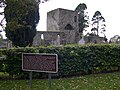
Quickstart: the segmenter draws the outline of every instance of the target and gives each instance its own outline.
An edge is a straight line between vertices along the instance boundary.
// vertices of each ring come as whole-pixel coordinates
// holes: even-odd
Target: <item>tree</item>
[[[0,43],[2,41],[3,37],[1,33],[1,31],[2,33],[5,27],[3,21],[4,23],[4,10],[3,10],[5,6],[5,0],[0,0]]]
[[[89,16],[86,14],[89,13],[85,11],[87,8],[86,4],[82,3],[81,3],[76,7],[75,11],[77,11],[78,15],[78,22],[79,28],[79,32],[83,32],[85,29],[85,28],[89,27]]]
[[[106,37],[104,32],[107,31],[105,29],[106,25],[105,24],[105,20],[101,13],[99,12],[101,11],[96,11],[94,15],[93,14],[92,23],[92,27],[91,31],[94,32],[95,35],[98,35],[100,31],[103,35],[104,33],[104,37]]]
[[[2,32],[4,30],[5,26],[3,22],[5,21],[4,14],[4,9],[6,5],[5,2],[5,0],[0,0],[0,32]]]
[[[0,34],[0,44],[2,42],[3,38],[2,34]],[[0,32],[1,32],[1,31],[0,30]]]
[[[4,10],[4,12],[0,12],[0,15],[4,15],[5,13],[5,19],[4,19],[3,18],[0,23],[0,27],[2,26],[3,28],[3,24],[1,23],[4,20],[6,20],[6,24],[7,22],[5,29],[6,35],[9,40],[11,40],[14,45],[17,46],[26,47],[24,46],[31,45],[32,43],[34,35],[35,37],[36,31],[36,27],[39,21],[39,4],[47,1],[49,0],[0,0],[0,8],[5,7]]]
[[[7,23],[6,26],[5,30],[7,38],[12,41],[12,43],[16,46],[24,47],[28,45],[32,45],[33,37],[35,36],[36,32],[36,27],[39,21],[39,7],[38,2],[37,2],[34,0],[6,0],[6,3],[7,5],[4,10],[5,14],[5,18]]]
[[[118,35],[113,36],[115,37],[111,37],[109,43],[120,43],[120,36]]]

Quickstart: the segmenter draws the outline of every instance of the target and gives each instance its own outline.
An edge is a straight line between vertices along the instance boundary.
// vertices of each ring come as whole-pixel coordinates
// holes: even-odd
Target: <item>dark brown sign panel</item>
[[[44,72],[57,73],[58,71],[58,58],[57,54],[41,54],[29,53],[25,53],[23,54],[22,55],[22,60],[23,58],[22,63],[22,69],[25,71],[31,71]]]

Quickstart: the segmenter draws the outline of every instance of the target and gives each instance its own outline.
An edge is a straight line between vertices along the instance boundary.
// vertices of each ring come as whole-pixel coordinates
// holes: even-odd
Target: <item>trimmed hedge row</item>
[[[26,77],[24,78],[28,77],[28,72],[26,72],[22,71],[22,65],[21,67],[22,59],[22,53],[54,53],[58,54],[59,64],[59,71],[57,75],[60,76],[65,76],[81,74],[87,74],[96,73],[107,72],[116,71],[120,70],[120,45],[116,44],[118,45],[103,44],[105,45],[101,44],[103,45],[78,45],[55,47],[48,47],[26,48],[22,48],[8,49],[0,50],[1,55],[6,55],[6,59],[2,60],[3,61],[0,65],[2,65],[3,66],[2,71],[4,71],[8,73],[13,77],[13,76]],[[43,77],[47,75],[44,73],[37,73],[33,76],[36,77]]]

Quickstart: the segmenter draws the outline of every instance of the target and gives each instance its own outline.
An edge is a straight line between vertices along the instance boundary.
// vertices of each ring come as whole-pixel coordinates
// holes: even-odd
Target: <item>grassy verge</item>
[[[67,78],[57,79],[53,79],[52,81],[52,85],[51,90],[120,90],[120,72],[116,72],[114,73],[102,74],[90,75],[78,77]],[[35,79],[33,81],[33,85],[32,89],[29,88],[28,84],[28,80],[0,80],[0,90],[44,90],[48,90],[48,80],[42,79],[39,80]]]

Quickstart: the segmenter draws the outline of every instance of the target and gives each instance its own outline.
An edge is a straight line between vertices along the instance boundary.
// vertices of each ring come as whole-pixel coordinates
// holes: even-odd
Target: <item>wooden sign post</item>
[[[58,58],[57,54],[50,54],[42,53],[38,54],[34,53],[23,53],[22,56],[22,70],[25,71],[30,71],[30,76],[29,74],[30,78],[29,76],[30,80],[29,84],[31,88],[32,86],[32,71],[39,72],[44,72],[48,73],[48,77],[49,89],[51,86],[51,73],[57,73],[58,71]]]

